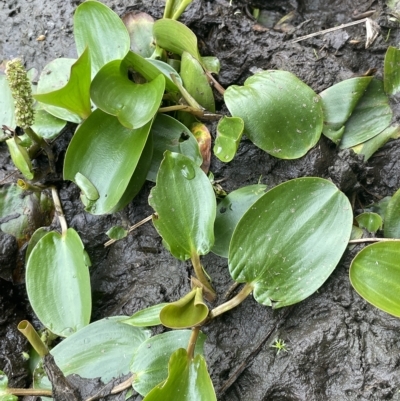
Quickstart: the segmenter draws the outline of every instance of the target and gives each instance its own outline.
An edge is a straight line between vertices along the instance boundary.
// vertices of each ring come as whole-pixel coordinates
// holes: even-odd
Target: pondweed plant
[[[191,260],[194,273],[190,292],[175,302],[151,306],[131,316],[114,317],[90,323],[91,305],[89,271],[90,262],[77,232],[67,226],[56,190],[51,190],[62,233],[39,228],[31,237],[26,256],[26,282],[29,299],[37,316],[48,330],[65,339],[50,351],[65,376],[74,373],[86,378],[100,377],[104,383],[119,375],[132,374],[130,385],[147,400],[215,400],[216,396],[207,369],[203,349],[205,337],[200,328],[240,304],[251,293],[259,304],[278,308],[298,303],[318,290],[335,268],[348,245],[351,235],[356,236],[351,205],[345,195],[329,180],[311,177],[290,180],[269,190],[261,184],[241,188],[229,194],[217,204],[211,173],[208,177],[210,135],[204,121],[219,119],[213,154],[225,163],[233,160],[243,133],[257,146],[275,157],[289,159],[302,157],[317,143],[322,133],[342,148],[350,147],[367,158],[391,137],[398,137],[399,128],[391,125],[392,114],[387,97],[399,91],[400,81],[395,65],[400,51],[391,47],[386,55],[384,83],[369,77],[354,78],[337,84],[318,95],[290,72],[282,71],[262,71],[247,79],[243,86],[221,87],[213,76],[219,72],[219,60],[199,55],[196,35],[187,27],[176,20],[191,1],[167,0],[163,19],[156,21],[144,13],[126,15],[122,20],[101,2],[89,0],[78,6],[74,18],[74,30],[78,59],[56,59],[45,67],[40,76],[34,96],[36,101],[33,121],[28,80],[19,61],[8,62],[8,78],[0,75],[2,123],[14,164],[29,181],[35,179],[34,157],[40,145],[52,161],[51,150],[46,140],[52,140],[68,121],[79,124],[66,152],[62,176],[79,186],[84,207],[91,214],[113,213],[125,207],[139,191],[146,179],[157,183],[150,192],[149,203],[155,210],[151,220],[172,255],[181,260]],[[351,282],[359,293],[373,304],[400,317],[398,294],[400,271],[396,264],[400,251],[397,239],[368,246],[355,257],[350,270]],[[233,281],[242,287],[233,298],[215,307],[211,307],[217,296],[210,278],[201,263],[201,257],[210,252],[228,258],[228,268]],[[399,195],[394,194],[384,215],[385,237],[400,238]],[[379,229],[383,223],[370,210],[357,218],[358,228]],[[51,384],[39,363],[34,372],[34,386],[51,395]],[[3,193],[0,209],[8,213],[17,199],[15,186],[11,185]],[[213,87],[221,93],[231,116],[216,115]],[[15,395],[4,379],[0,384],[0,399]],[[146,327],[162,325],[173,330],[154,336]],[[383,280],[375,265],[381,263],[390,273],[388,280]],[[21,76],[21,87],[13,83],[12,71],[15,67]],[[18,95],[22,90],[29,112],[21,104]],[[127,233],[116,228],[113,233],[120,239]],[[28,182],[20,188],[42,190]],[[26,135],[20,136],[17,127],[22,128]]]

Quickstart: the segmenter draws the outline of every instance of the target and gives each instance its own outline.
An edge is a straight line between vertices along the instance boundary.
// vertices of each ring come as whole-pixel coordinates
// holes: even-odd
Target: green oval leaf
[[[209,252],[214,241],[213,227],[216,210],[216,203],[214,193],[209,180],[203,171],[190,159],[183,155],[166,151],[157,176],[157,184],[150,192],[149,203],[159,216],[153,218],[153,224],[163,239],[166,247],[177,259],[186,260],[195,254],[203,255]]]
[[[400,50],[394,47],[389,46],[387,50],[385,55],[384,66],[384,88],[385,92],[389,95],[394,95],[400,91],[400,67],[399,69],[400,61]]]
[[[46,140],[50,140],[55,139],[66,125],[66,121],[58,118],[52,115],[44,110],[35,110],[35,122],[32,128],[36,134],[46,139]]]
[[[267,186],[262,184],[257,184],[240,188],[228,194],[217,206],[217,211],[214,226],[215,242],[211,252],[223,257],[228,258],[229,246],[235,227],[244,214],[256,200],[260,198],[265,193]]]
[[[294,159],[302,156],[317,143],[321,135],[323,118],[322,109],[320,99],[313,90],[291,73],[284,71],[275,71],[271,70],[258,73],[246,80],[243,87],[232,85],[225,91],[224,98],[227,106],[232,115],[243,119],[245,128],[244,132],[255,145],[277,158],[288,159]]]
[[[400,242],[396,241],[390,241],[372,244],[366,247],[356,255],[351,264],[350,269],[350,280],[352,285],[359,295],[376,307],[396,317],[400,317],[400,267],[399,263],[400,255]]]
[[[114,378],[129,373],[129,368],[134,354],[138,348],[144,341],[150,337],[149,331],[127,325],[123,323],[127,316],[117,316],[100,320],[85,327],[63,341],[50,351],[54,357],[58,366],[63,372],[65,376],[72,374],[76,374],[84,378],[100,378],[105,384]],[[35,388],[51,389],[51,385],[46,376],[39,374],[39,369],[36,369],[34,375],[35,383],[34,381]]]
[[[207,370],[205,359],[200,354],[191,359],[188,355],[186,349],[177,349],[171,356],[168,366],[168,377],[165,382],[159,384],[145,397],[143,401],[189,401],[193,400],[200,401],[215,401],[217,400],[211,380]]]
[[[135,390],[140,394],[144,396],[148,394],[154,387],[164,381],[168,375],[168,362],[172,354],[178,349],[187,347],[191,336],[191,330],[174,330],[157,335],[150,338],[141,344],[134,356],[131,368],[131,372],[135,374],[135,378],[132,385]],[[206,337],[201,331],[196,342],[195,355],[203,355],[203,347]]]
[[[28,296],[33,309],[44,326],[57,335],[67,337],[89,324],[91,311],[91,300],[90,279],[88,267],[85,262],[84,247],[78,234],[70,227],[63,236],[56,232],[51,232],[45,235],[39,240],[29,256],[26,269],[26,284]]]
[[[215,105],[213,92],[208,81],[208,79],[199,61],[186,51],[182,53],[180,74],[185,88],[194,99],[203,107],[208,111],[215,112]]]
[[[160,311],[169,303],[161,303],[144,309],[139,311],[134,314],[129,318],[123,321],[126,325],[127,324],[138,327],[148,327],[152,326],[161,325],[160,316]]]
[[[384,223],[384,237],[389,238],[400,238],[400,190],[398,190],[392,197],[389,201],[385,212]]]
[[[93,102],[102,110],[107,113],[116,116],[122,125],[130,129],[136,129],[141,127],[151,120],[156,113],[160,105],[164,93],[165,85],[164,75],[160,74],[152,81],[145,84],[136,84],[128,79],[128,74],[121,69],[121,60],[115,60],[102,67],[93,80],[90,90]]]
[[[76,10],[74,16],[74,36],[78,54],[81,55],[88,46],[90,53],[92,77],[106,64],[112,60],[123,59],[129,50],[130,46],[130,39],[127,29],[118,15],[105,5],[97,1],[92,1],[88,0],[79,5]]]
[[[381,216],[378,214],[370,212],[366,212],[359,215],[355,218],[359,225],[359,227],[364,228],[368,231],[372,233],[376,232],[382,228],[383,222]]]
[[[85,119],[90,115],[91,111],[90,94],[89,90],[91,80],[89,51],[86,48],[77,61],[72,65],[69,79],[65,86],[57,90],[47,93],[38,93],[33,97],[37,100],[43,103],[65,109],[73,114],[77,114],[80,118]]]
[[[146,178],[154,183],[165,151],[168,150],[172,152],[180,153],[190,158],[196,165],[200,166],[202,163],[202,158],[197,141],[190,130],[184,125],[172,117],[162,114],[158,114],[151,128],[151,133],[153,136],[154,144],[153,155],[150,168]]]
[[[332,86],[320,93],[322,100],[322,105],[324,117],[324,121],[323,134],[337,144],[339,143],[344,131],[344,126],[357,104],[364,94],[373,77],[359,77],[346,80]]]
[[[137,166],[148,138],[151,122],[136,130],[132,130],[124,127],[120,124],[117,118],[97,109],[90,116],[77,130],[70,143],[67,150],[64,163],[64,179],[75,181],[77,172],[81,174],[89,180],[99,194],[99,198],[95,201],[87,204],[86,210],[94,214],[102,214],[111,212],[122,198],[131,182],[131,178]]]
[[[239,117],[224,117],[218,122],[217,129],[217,135],[214,146],[214,153],[221,161],[226,162],[230,162],[234,157],[237,151],[243,132],[244,128],[244,124],[243,120]]]
[[[25,263],[27,263],[29,257],[32,251],[36,245],[42,237],[49,233],[49,232],[50,231],[43,227],[40,227],[33,233],[30,239],[25,255]]]
[[[114,226],[109,229],[106,233],[106,234],[110,239],[119,240],[126,237],[128,233],[128,230],[127,230],[121,226],[117,225],[119,226]]]
[[[10,154],[12,160],[14,164],[17,168],[28,180],[32,180],[34,177],[33,167],[27,150],[26,148],[20,145],[21,141],[19,137],[14,136],[6,141]]]
[[[168,304],[160,311],[160,320],[163,325],[170,328],[178,329],[194,327],[203,323],[208,316],[209,310],[207,306],[203,301],[202,290],[201,288],[194,288],[191,292],[187,294],[178,301]]]
[[[252,205],[239,222],[233,234],[229,250],[229,268],[231,276],[235,281],[249,284],[254,288],[253,295],[259,303],[277,308],[299,302],[315,292],[325,281],[333,271],[345,250],[351,233],[353,216],[351,206],[345,195],[333,184],[325,179],[308,177],[290,180],[270,190]]]

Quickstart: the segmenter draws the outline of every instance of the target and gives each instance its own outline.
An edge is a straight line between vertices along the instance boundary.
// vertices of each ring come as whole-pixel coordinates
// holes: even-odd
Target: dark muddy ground
[[[355,401],[400,400],[400,320],[379,311],[362,300],[351,287],[348,278],[349,263],[359,248],[345,254],[341,263],[319,292],[294,307],[273,311],[249,298],[238,308],[224,315],[204,329],[208,337],[206,345],[207,361],[219,400],[278,401]],[[377,68],[377,75],[382,76],[383,57],[388,46],[399,44],[399,25],[390,21],[383,1],[355,0],[293,0],[253,1],[195,0],[182,19],[199,36],[202,55],[218,55],[222,66],[219,80],[223,86],[240,83],[251,74],[250,68],[281,69],[292,71],[318,92],[354,74],[361,74],[370,68]],[[152,212],[146,201],[151,184],[146,185],[138,197],[122,212],[113,216],[94,217],[84,212],[75,185],[59,181],[60,193],[68,223],[80,233],[92,260],[92,283],[94,299],[93,319],[120,314],[129,315],[142,308],[159,302],[176,300],[188,290],[189,264],[177,261],[162,247],[161,240],[150,224],[143,226],[127,238],[105,249],[105,231],[113,225],[137,222]],[[278,161],[243,139],[236,159],[226,166],[213,158],[211,169],[227,191],[258,182],[259,178],[270,187],[292,178],[303,176],[318,176],[332,179],[349,197],[356,196],[358,206],[394,193],[400,186],[400,141],[389,142],[366,163],[349,151],[340,152],[323,137],[318,145],[299,161]],[[72,13],[79,1],[1,0],[0,5],[0,55],[3,60],[22,55],[27,66],[39,69],[56,57],[76,57],[72,29]],[[13,237],[0,234],[0,369],[4,369],[15,387],[28,386],[30,379],[20,354],[27,346],[16,330],[17,323],[24,318],[32,319],[32,312],[27,304],[23,283],[12,283],[9,278],[19,256]],[[352,21],[352,14],[375,8],[374,19],[381,25],[382,33],[369,49],[365,51],[365,30],[363,25],[294,44],[289,43],[292,35],[258,26],[246,13],[250,5],[274,11],[276,21],[294,9],[297,16],[289,23],[296,28],[294,35],[299,36]],[[156,18],[161,17],[164,2],[160,0],[103,1],[121,15],[130,10],[146,11]],[[225,260],[209,254],[203,261],[220,295],[232,285]],[[4,145],[0,145],[0,181],[13,170]],[[284,339],[291,350],[277,354],[271,344],[276,337]],[[395,117],[399,121],[400,113],[394,101]],[[41,34],[47,35],[45,42],[35,40]],[[360,44],[351,44],[350,40],[360,40]],[[389,40],[384,42],[390,27]]]

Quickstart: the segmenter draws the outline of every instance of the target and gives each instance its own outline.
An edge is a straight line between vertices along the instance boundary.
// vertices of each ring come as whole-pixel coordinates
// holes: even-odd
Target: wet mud
[[[262,306],[249,297],[243,304],[203,328],[207,335],[206,358],[219,401],[249,400],[254,401],[356,401],[400,400],[400,320],[376,309],[360,298],[350,286],[347,270],[352,259],[361,246],[346,252],[336,270],[318,292],[299,304],[278,311]],[[398,26],[391,23],[384,1],[340,0],[328,2],[317,0],[263,1],[195,0],[181,18],[198,36],[202,55],[215,55],[221,60],[221,72],[218,79],[223,86],[242,83],[256,69],[284,69],[294,73],[314,89],[317,93],[342,80],[363,73],[370,68],[376,68],[378,77],[382,76],[383,58],[388,45],[397,45],[400,36]],[[123,240],[105,249],[106,230],[117,224],[128,226],[148,216],[152,211],[146,202],[151,186],[149,182],[127,208],[113,216],[92,216],[84,211],[75,184],[61,181],[62,156],[67,142],[65,138],[58,143],[58,175],[53,180],[58,186],[68,224],[79,232],[92,261],[91,276],[94,302],[93,319],[122,314],[130,315],[139,309],[158,303],[176,300],[189,289],[190,265],[173,258],[163,247],[160,238],[151,224],[144,225]],[[260,181],[272,187],[289,179],[304,176],[317,176],[330,179],[355,202],[356,209],[394,193],[400,186],[400,141],[389,142],[366,163],[358,156],[348,150],[340,151],[327,139],[322,139],[303,159],[290,161],[276,160],[244,139],[234,160],[226,165],[213,158],[211,170],[227,192]],[[79,1],[8,0],[0,2],[0,19],[2,26],[0,53],[2,59],[22,56],[28,68],[34,67],[40,70],[55,57],[76,57],[73,39],[72,14]],[[28,304],[23,283],[12,281],[11,274],[21,257],[12,238],[0,233],[0,368],[8,374],[12,387],[29,385],[28,367],[20,355],[28,346],[15,328],[20,320],[29,319],[38,324]],[[352,21],[352,16],[372,9],[383,32],[369,49],[365,49],[365,29],[364,24],[292,44],[293,38]],[[202,260],[221,299],[232,283],[227,268],[226,260],[210,254]],[[162,16],[164,2],[160,0],[106,0],[107,4],[120,15],[132,10],[146,11],[156,19]],[[294,10],[294,16],[285,29],[277,30],[259,25],[249,14],[250,7],[259,7],[275,23]],[[6,177],[14,170],[4,145],[0,144],[0,180]],[[284,339],[289,351],[277,353],[271,346],[276,338]],[[393,105],[396,121],[400,118],[398,105],[395,99]],[[37,41],[38,35],[46,35],[45,41]],[[227,112],[219,101],[220,112]]]

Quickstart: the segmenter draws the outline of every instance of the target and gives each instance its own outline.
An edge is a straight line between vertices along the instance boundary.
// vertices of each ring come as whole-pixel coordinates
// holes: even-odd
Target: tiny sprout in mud
[[[281,351],[288,352],[289,350],[289,349],[285,343],[283,339],[275,339],[273,344],[270,346],[277,349],[277,356]]]

